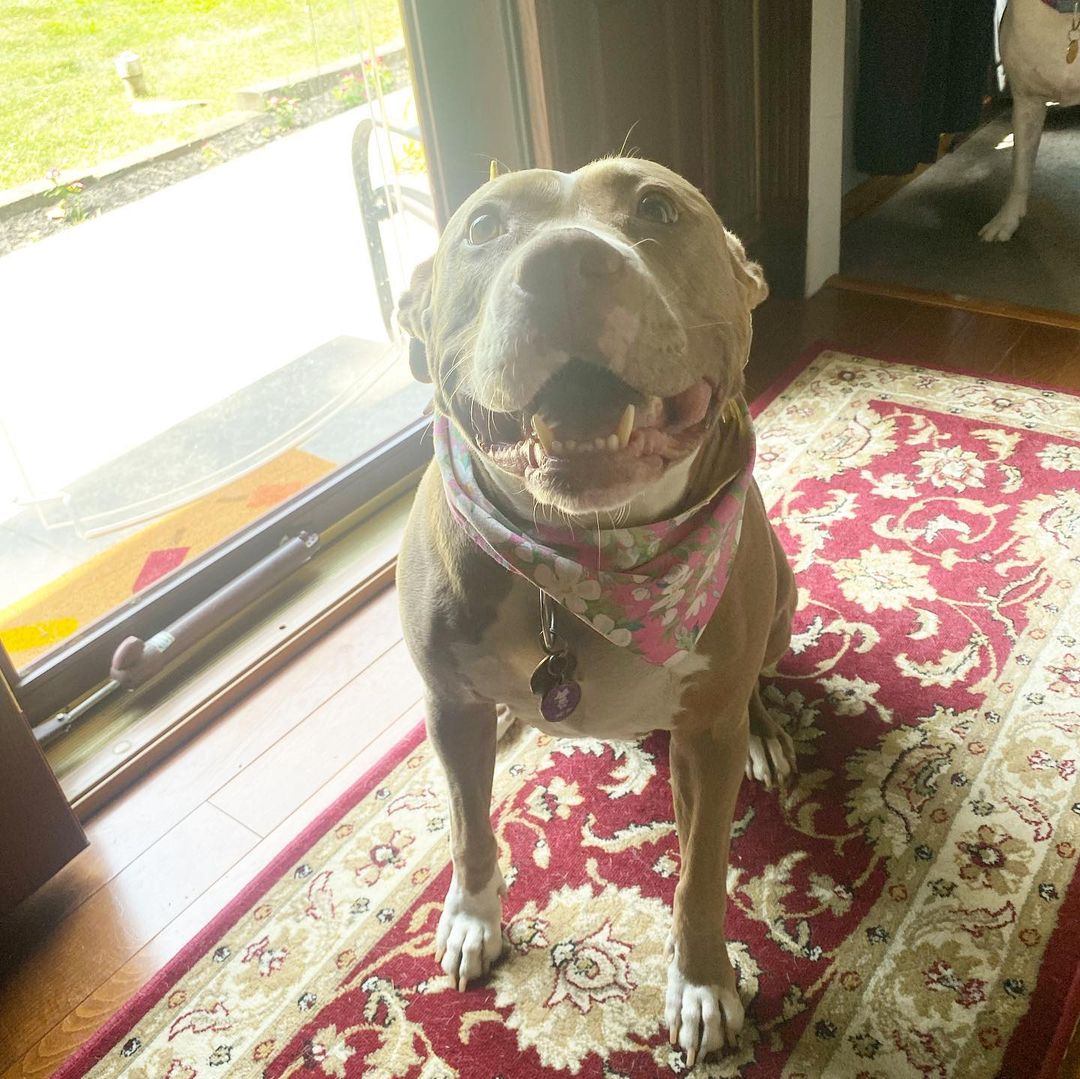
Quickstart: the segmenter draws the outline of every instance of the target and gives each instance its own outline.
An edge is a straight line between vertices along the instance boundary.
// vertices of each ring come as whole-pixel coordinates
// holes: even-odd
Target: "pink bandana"
[[[520,525],[501,511],[485,495],[476,481],[470,447],[459,431],[445,416],[437,415],[434,424],[435,453],[450,506],[477,545],[501,565],[525,577],[615,645],[627,648],[657,666],[677,663],[693,650],[723,594],[738,544],[745,499],[751,483],[754,458],[753,444],[741,474],[706,500],[666,521],[634,527],[594,530],[539,526],[535,536],[524,534]],[[751,423],[745,404],[740,402],[742,422]]]

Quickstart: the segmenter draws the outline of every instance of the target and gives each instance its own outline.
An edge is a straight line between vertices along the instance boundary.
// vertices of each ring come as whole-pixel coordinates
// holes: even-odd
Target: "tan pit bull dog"
[[[436,959],[459,989],[486,973],[501,951],[501,898],[505,891],[489,814],[499,708],[553,735],[632,740],[654,729],[670,731],[670,769],[681,862],[670,940],[665,1022],[690,1062],[736,1041],[744,1018],[724,935],[726,871],[734,805],[743,774],[781,782],[795,767],[791,741],[766,713],[758,694],[758,673],[786,652],[795,598],[793,578],[752,479],[753,434],[740,392],[751,339],[751,309],[768,294],[762,275],[698,190],[660,164],[613,157],[568,174],[534,169],[497,177],[473,194],[450,220],[433,261],[419,267],[399,307],[414,375],[433,382],[437,455],[420,486],[400,554],[398,581],[405,638],[426,685],[428,733],[445,769],[449,787],[453,875],[436,935]],[[727,581],[684,594],[687,571],[672,548],[661,584],[648,580],[649,558],[629,560],[641,573],[607,574],[596,548],[659,522],[679,521],[691,507],[693,521],[725,521],[730,557],[709,562]],[[494,520],[533,561],[542,561],[550,533],[586,536],[593,555],[523,569],[494,549],[486,527]],[[628,581],[647,612],[639,623],[591,613],[610,599],[605,581]],[[681,638],[668,620],[676,607],[689,625],[712,605],[712,617]],[[680,640],[650,660],[638,639]]]

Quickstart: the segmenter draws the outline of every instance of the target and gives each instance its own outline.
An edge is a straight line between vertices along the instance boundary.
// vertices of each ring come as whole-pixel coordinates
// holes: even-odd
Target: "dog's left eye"
[[[470,222],[468,229],[468,242],[472,245],[477,246],[485,244],[496,238],[504,231],[501,219],[493,212],[488,211],[477,214]]]
[[[655,192],[650,192],[640,198],[637,209],[637,216],[655,223],[669,225],[675,223],[678,219],[678,212],[672,201],[665,196]]]

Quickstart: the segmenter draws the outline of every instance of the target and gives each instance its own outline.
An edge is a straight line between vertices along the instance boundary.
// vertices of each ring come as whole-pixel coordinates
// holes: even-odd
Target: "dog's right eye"
[[[468,232],[468,242],[472,245],[477,246],[485,244],[496,238],[504,231],[502,223],[498,215],[489,211],[477,214],[469,223]]]

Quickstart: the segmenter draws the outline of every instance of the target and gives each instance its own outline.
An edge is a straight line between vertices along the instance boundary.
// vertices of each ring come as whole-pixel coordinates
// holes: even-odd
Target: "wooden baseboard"
[[[920,289],[899,285],[838,275],[834,275],[825,282],[827,287],[919,303],[930,306],[954,308],[975,313],[1076,330],[1080,330],[1080,317],[1072,314],[1000,301]]]
[[[875,209],[931,167],[931,163],[920,163],[909,173],[901,175],[872,175],[842,195],[841,214],[841,225],[843,226]],[[967,137],[943,132],[939,137],[935,161],[939,160],[962,142]]]
[[[841,226],[845,226],[854,220],[871,212],[917,177],[930,166],[925,164],[919,164],[913,172],[898,176],[871,176],[846,192],[842,197],[841,208]]]

